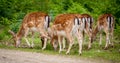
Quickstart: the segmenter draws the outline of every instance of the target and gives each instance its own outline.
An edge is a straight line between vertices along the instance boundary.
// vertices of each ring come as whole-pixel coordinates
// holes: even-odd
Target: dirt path
[[[77,58],[75,58],[71,57],[73,58],[58,55],[46,55],[41,53],[29,52],[18,51],[14,50],[0,49],[0,63],[111,63],[109,62],[104,61],[102,60],[96,60],[98,61],[94,60],[83,59]]]

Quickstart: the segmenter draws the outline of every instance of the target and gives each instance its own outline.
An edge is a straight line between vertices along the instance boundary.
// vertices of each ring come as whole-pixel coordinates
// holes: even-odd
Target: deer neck
[[[23,27],[21,27],[17,33],[16,36],[20,39],[24,36],[25,32],[23,29]]]
[[[97,25],[95,29],[95,31],[94,29],[92,36],[93,34],[93,37],[94,39],[99,31],[99,29]]]

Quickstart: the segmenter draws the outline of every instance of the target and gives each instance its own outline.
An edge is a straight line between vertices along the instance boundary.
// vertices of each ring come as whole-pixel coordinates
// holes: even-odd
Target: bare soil
[[[15,50],[1,49],[0,50],[0,63],[111,63],[113,62],[103,60],[99,59],[101,60],[89,59],[85,59],[73,57],[71,57],[60,55],[53,55],[40,53],[32,52],[26,52]]]

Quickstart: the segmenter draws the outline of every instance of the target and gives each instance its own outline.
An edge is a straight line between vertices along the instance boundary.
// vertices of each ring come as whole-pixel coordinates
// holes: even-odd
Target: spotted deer
[[[101,33],[102,29],[105,33],[106,35],[106,41],[105,48],[103,49],[107,49],[108,48],[108,44],[111,44],[113,47],[113,41],[112,43],[113,37],[114,27],[114,23],[115,21],[113,16],[111,15],[113,14],[104,14],[100,16],[99,17],[97,21],[97,25],[94,31],[93,32],[93,38],[94,40],[98,32],[100,32],[100,38],[99,45],[103,44],[102,43],[102,31]]]
[[[40,36],[43,37],[44,37],[44,45],[42,49],[45,49],[46,48],[46,44],[47,38],[50,38],[47,36],[47,32],[46,31],[49,26],[50,20],[50,16],[49,18],[48,14],[40,12],[34,12],[27,14],[24,18],[20,27],[19,31],[15,34],[13,31],[9,30],[10,33],[12,34],[14,42],[15,42],[15,47],[20,47],[20,43],[23,36],[24,38],[25,39],[27,44],[28,44],[29,47],[33,47],[34,45],[33,41],[34,39],[34,33],[36,32],[40,33]],[[30,33],[28,32],[32,32],[32,40],[31,45],[27,38],[27,35]]]
[[[91,47],[91,43],[93,42],[92,37],[92,31],[93,19],[89,14],[82,14],[80,15],[84,17],[86,22],[84,23],[86,24],[85,27],[84,32],[88,35],[89,39],[88,49],[92,48]]]
[[[68,54],[69,53],[71,48],[74,43],[74,36],[73,38],[74,34],[78,39],[79,43],[78,41],[79,45],[79,54],[81,54],[82,46],[83,39],[83,35],[82,30],[85,28],[83,26],[85,26],[85,20],[86,19],[82,18],[83,17],[78,14],[60,14],[62,15],[58,15],[55,19],[52,27],[50,28],[49,29],[49,34],[51,34],[53,41],[52,39],[53,42],[51,43],[54,43],[54,38],[56,42],[58,39],[59,47],[59,54],[62,50],[62,45],[61,45],[63,41],[62,41],[65,36],[69,42],[69,46],[67,51],[66,54]],[[78,27],[80,27],[81,25],[81,28]],[[64,46],[63,47],[64,49]]]

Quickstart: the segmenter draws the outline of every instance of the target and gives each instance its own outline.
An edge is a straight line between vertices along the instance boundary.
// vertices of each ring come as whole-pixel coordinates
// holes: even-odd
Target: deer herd
[[[106,35],[106,43],[104,49],[106,49],[110,46],[109,45],[113,46],[113,42],[112,41],[113,37],[114,25],[114,17],[110,14],[104,14],[98,17],[97,24],[94,30],[92,25],[93,25],[94,20],[93,22],[93,17],[92,17],[88,14],[60,14],[56,16],[54,20],[52,25],[50,27],[50,24],[51,20],[49,15],[45,13],[41,12],[34,12],[27,14],[24,18],[20,27],[19,31],[16,33],[12,32],[14,31],[9,30],[10,33],[12,34],[15,45],[15,47],[20,47],[21,39],[24,38],[26,42],[29,47],[34,47],[34,38],[35,32],[37,32],[41,35],[39,35],[43,43],[42,51],[43,50],[46,48],[47,41],[50,40],[50,42],[54,49],[56,50],[59,45],[59,53],[65,49],[66,47],[66,45],[68,45],[68,50],[67,48],[66,54],[70,54],[69,53],[74,43],[76,37],[79,45],[79,51],[78,51],[81,56],[82,52],[82,44],[84,40],[84,34],[88,35],[89,39],[88,45],[88,49],[90,49],[93,41],[94,41],[98,32],[100,33],[100,38],[99,45],[103,44],[102,43],[102,31],[104,31]],[[32,41],[30,42],[28,41],[28,37],[27,37],[29,33],[33,34],[31,36]],[[66,44],[65,39],[67,40],[68,44]]]

